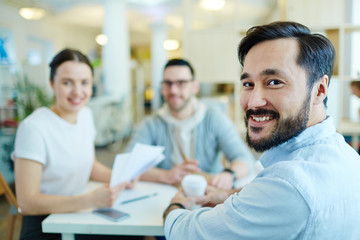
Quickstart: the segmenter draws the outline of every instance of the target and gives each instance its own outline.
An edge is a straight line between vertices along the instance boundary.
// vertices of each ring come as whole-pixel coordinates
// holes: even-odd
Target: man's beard
[[[310,96],[307,96],[302,107],[296,116],[290,117],[285,119],[279,120],[280,116],[278,112],[272,110],[262,109],[255,110],[251,110],[246,111],[245,123],[247,130],[246,140],[249,146],[258,152],[263,152],[269,149],[287,141],[292,138],[297,136],[306,129],[309,120],[310,100]],[[272,115],[275,121],[277,121],[271,134],[267,137],[256,141],[252,141],[249,136],[248,121],[251,115],[263,115],[265,114]],[[250,127],[252,131],[256,133],[260,132],[264,128],[256,127]]]
[[[185,98],[181,105],[177,107],[173,107],[171,104],[167,103],[169,108],[174,112],[179,113],[177,112],[181,112],[184,109],[189,105],[192,98],[190,95],[188,98]]]

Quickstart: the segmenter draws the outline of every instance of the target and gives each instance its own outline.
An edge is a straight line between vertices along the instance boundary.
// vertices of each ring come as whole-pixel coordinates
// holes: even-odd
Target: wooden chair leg
[[[13,240],[14,228],[15,230],[16,216],[14,215],[10,215],[8,219],[8,228],[6,234],[6,238],[4,239],[9,240]]]

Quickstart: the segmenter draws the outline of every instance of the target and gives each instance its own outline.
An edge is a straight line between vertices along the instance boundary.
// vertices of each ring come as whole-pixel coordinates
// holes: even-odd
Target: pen
[[[182,150],[180,148],[180,153],[184,161],[185,162],[189,162],[188,158],[186,156]]]
[[[148,195],[147,195],[139,197],[132,199],[126,200],[119,203],[121,204],[125,204],[136,201],[148,198],[154,196],[155,196],[159,193],[156,192]]]

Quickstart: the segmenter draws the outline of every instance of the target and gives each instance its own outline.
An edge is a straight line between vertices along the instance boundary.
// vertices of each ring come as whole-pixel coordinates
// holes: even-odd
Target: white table
[[[138,182],[135,188],[138,190],[141,189],[145,189],[158,193],[157,195],[149,198],[140,200],[125,204],[120,204],[112,207],[130,214],[130,218],[124,220],[119,222],[113,222],[102,217],[91,213],[92,209],[80,212],[59,214],[50,214],[42,223],[42,231],[48,233],[62,233],[62,240],[75,240],[74,234],[99,234],[124,235],[164,236],[162,214],[177,190],[174,186],[148,182]]]

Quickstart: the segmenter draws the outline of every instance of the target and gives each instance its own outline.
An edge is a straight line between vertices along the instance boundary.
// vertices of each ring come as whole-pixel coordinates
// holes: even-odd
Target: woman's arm
[[[96,160],[96,158],[95,158],[92,169],[90,177],[91,180],[108,183],[110,183],[111,176],[112,170],[103,164]]]
[[[66,196],[43,194],[40,191],[40,187],[42,175],[42,164],[32,160],[19,158],[15,158],[15,172],[16,194],[18,203],[22,214],[27,215],[37,215],[55,213],[70,212],[95,207],[110,207],[117,197],[122,189],[124,189],[125,184],[120,184],[112,188],[104,186],[99,188],[92,192],[75,196]]]

